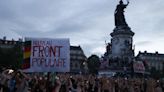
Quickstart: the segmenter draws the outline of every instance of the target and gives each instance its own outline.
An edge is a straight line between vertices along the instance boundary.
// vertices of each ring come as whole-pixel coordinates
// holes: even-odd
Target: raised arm
[[[20,72],[23,76],[24,78],[29,79],[31,78],[21,70],[18,70],[18,72]]]
[[[10,69],[7,69],[2,72],[2,76],[8,79],[12,78],[11,77],[8,73]]]

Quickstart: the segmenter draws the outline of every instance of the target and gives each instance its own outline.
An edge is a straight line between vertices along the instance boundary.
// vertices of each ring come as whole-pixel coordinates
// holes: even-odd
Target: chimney
[[[12,40],[13,41],[14,41],[13,37]]]
[[[12,44],[14,44],[14,39],[12,37]]]
[[[141,52],[142,51],[139,51],[139,55]]]
[[[4,35],[3,40],[6,40],[6,36],[5,37]]]
[[[148,51],[144,51],[145,55],[147,52]]]
[[[24,41],[20,38],[17,40],[20,42]]]

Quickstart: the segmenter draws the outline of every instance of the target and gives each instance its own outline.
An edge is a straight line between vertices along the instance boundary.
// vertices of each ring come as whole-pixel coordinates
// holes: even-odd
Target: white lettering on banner
[[[70,48],[69,39],[47,39],[31,38],[27,38],[24,40],[29,41],[31,41],[31,49],[30,64],[30,68],[25,70],[25,71],[30,72],[69,72],[70,68]]]

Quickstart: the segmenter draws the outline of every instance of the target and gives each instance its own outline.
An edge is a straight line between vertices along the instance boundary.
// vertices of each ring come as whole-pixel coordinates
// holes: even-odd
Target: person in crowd
[[[162,89],[161,85],[160,84],[159,80],[157,80],[156,83],[155,92],[163,92]]]
[[[11,78],[15,79],[11,76],[14,76],[13,70],[9,69],[4,69],[4,71],[2,71],[1,76],[1,83],[0,81],[2,88],[1,86],[1,91],[4,92],[10,92],[10,91],[12,88],[10,90],[9,86],[10,88],[10,80]]]
[[[25,73],[20,70],[4,69],[0,74],[0,92],[163,92],[163,88],[164,86],[163,81],[153,79],[149,78],[150,79],[136,78],[120,78],[122,77],[114,78],[110,78],[106,76],[101,77],[97,77],[94,75],[79,75],[63,74],[59,74],[55,75],[57,77],[52,77],[54,76],[52,73],[50,76],[36,75],[29,75]]]

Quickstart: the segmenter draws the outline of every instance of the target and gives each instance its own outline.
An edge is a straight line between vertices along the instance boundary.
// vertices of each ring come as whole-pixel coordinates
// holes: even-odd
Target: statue
[[[129,3],[129,1],[127,1],[127,4],[123,4],[123,1],[121,0],[120,1],[116,8],[115,13],[115,25],[116,27],[120,26],[124,26],[127,27],[128,26],[125,20],[124,11],[124,10],[127,6]]]

